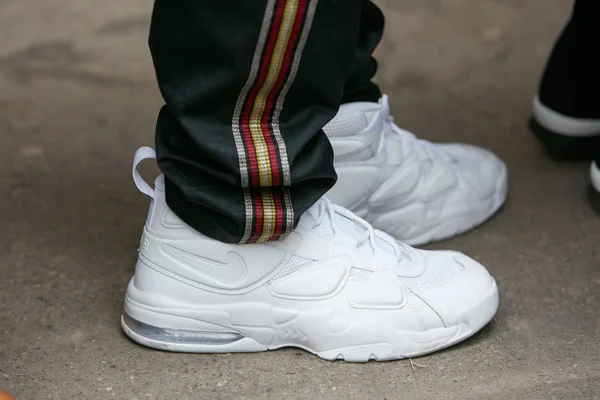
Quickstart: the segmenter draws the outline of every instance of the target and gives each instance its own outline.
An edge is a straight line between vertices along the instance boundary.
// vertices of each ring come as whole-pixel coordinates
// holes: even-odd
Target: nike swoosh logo
[[[163,244],[161,247],[162,252],[175,260],[204,274],[224,282],[231,283],[237,282],[244,278],[246,274],[246,266],[243,260],[237,253],[229,252],[226,257],[228,262],[207,258],[181,250],[171,246]]]

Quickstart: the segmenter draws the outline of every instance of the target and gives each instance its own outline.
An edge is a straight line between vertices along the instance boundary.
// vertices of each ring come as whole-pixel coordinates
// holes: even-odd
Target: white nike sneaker
[[[337,115],[324,129],[334,147],[336,171],[339,180],[327,195],[334,203],[350,209],[373,225],[400,240],[412,245],[419,245],[432,241],[445,239],[469,230],[486,221],[501,207],[507,197],[507,170],[503,162],[492,153],[484,149],[464,144],[435,144],[416,138],[414,134],[396,127],[390,114],[387,95],[377,103],[353,103],[342,105]]]
[[[442,349],[465,339],[481,329],[495,314],[499,302],[496,283],[483,266],[463,254],[447,251],[420,251],[398,243],[389,235],[373,229],[368,223],[326,199],[322,199],[303,215],[296,229],[282,242],[239,245],[222,243],[205,236],[185,224],[166,206],[163,176],[158,177],[153,190],[137,173],[136,166],[142,159],[155,157],[152,148],[141,148],[134,159],[134,179],[139,189],[153,199],[141,241],[135,273],[127,288],[121,324],[126,334],[141,345],[169,351],[208,353],[266,351],[288,346],[300,347],[326,360],[342,359],[348,361],[390,360],[416,356]]]

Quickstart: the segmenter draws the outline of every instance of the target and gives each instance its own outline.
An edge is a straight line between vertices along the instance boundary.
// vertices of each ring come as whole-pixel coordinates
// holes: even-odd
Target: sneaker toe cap
[[[446,327],[467,323],[478,329],[490,320],[497,310],[498,302],[498,294],[495,280],[480,263],[460,253],[455,253],[454,260],[463,267],[462,273],[456,277],[436,286],[415,288],[411,291],[416,295],[432,309],[440,318]]]
[[[457,166],[460,176],[470,187],[470,193],[475,193],[481,198],[486,198],[495,193],[500,188],[505,186],[507,175],[507,171],[505,163],[493,153],[485,149],[476,146],[461,144],[444,144],[439,147],[452,161]]]

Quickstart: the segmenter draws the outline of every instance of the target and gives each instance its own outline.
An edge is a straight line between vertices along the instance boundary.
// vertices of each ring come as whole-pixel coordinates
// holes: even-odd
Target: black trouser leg
[[[225,242],[250,243],[276,239],[290,232],[302,214],[333,185],[336,179],[331,146],[321,129],[335,114],[341,101],[344,86],[353,66],[363,4],[362,0],[263,0],[241,1],[156,0],[152,19],[150,45],[159,85],[166,104],[162,109],[157,122],[156,145],[159,166],[166,176],[167,204],[188,224],[203,233]]]
[[[600,0],[577,0],[574,5],[573,12],[569,21],[556,42],[549,58],[541,81],[539,94],[540,98],[545,105],[566,115],[577,118],[598,118],[600,114],[600,22]]]
[[[377,62],[373,56],[373,52],[381,40],[384,28],[384,16],[380,9],[373,3],[369,0],[365,0],[362,8],[358,38],[351,72],[344,86],[344,90],[342,103],[361,101],[368,102],[377,102],[381,95],[380,89],[372,80],[377,71]]]
[[[536,110],[530,124],[532,130],[544,145],[551,156],[561,159],[591,159],[597,157],[600,146],[600,130],[596,131],[592,124],[587,127],[586,119],[600,119],[600,113],[600,32],[600,25],[598,21],[600,14],[600,0],[576,0],[571,17],[555,43],[543,73],[538,92],[538,96],[541,106],[536,106]],[[576,119],[574,123],[565,125],[552,118],[544,117],[548,113],[542,113],[537,107],[545,107],[563,116]],[[581,128],[586,134],[577,133]]]

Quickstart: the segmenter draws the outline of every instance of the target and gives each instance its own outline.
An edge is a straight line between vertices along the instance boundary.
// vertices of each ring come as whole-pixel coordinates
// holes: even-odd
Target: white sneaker
[[[507,193],[507,171],[503,162],[489,151],[473,146],[461,144],[434,144],[417,138],[411,133],[396,126],[389,112],[387,96],[383,96],[379,103],[352,103],[343,105],[336,116],[324,129],[334,147],[336,171],[338,175],[338,182],[327,195],[334,203],[350,209],[370,223],[401,241],[414,245],[447,238],[469,230],[489,219],[504,203]]]
[[[141,160],[154,156],[152,148],[142,148],[135,154],[134,177],[139,190],[153,198],[141,241],[135,274],[127,287],[121,326],[127,335],[142,345],[169,351],[208,353],[266,351],[288,346],[299,347],[328,360],[343,359],[347,361],[391,360],[421,355],[450,346],[474,334],[494,316],[498,305],[497,284],[482,265],[462,254],[448,251],[420,251],[398,243],[389,235],[373,229],[368,223],[326,199],[322,199],[303,215],[297,228],[284,241],[261,244],[226,244],[202,235],[181,221],[166,205],[164,195],[164,179],[160,175],[153,189],[141,179],[135,168]]]

